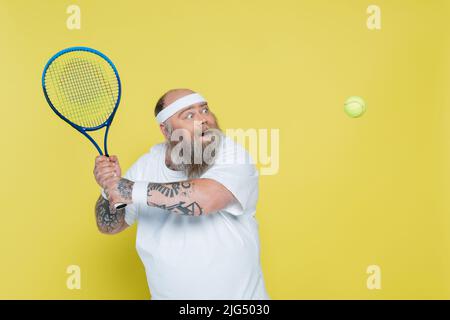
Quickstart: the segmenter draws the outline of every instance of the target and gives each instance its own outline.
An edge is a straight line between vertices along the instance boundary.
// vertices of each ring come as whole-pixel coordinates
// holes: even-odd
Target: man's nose
[[[195,120],[194,125],[195,130],[198,130],[202,131],[206,129],[204,128],[207,127],[207,121],[204,119],[200,117],[199,117]]]
[[[203,124],[207,124],[208,121],[206,116],[203,114],[199,114],[199,118],[198,118],[202,125]]]

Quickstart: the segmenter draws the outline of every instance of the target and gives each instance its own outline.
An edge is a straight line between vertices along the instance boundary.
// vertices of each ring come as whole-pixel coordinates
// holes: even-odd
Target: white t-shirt
[[[153,299],[212,299],[216,300],[229,299],[270,299],[266,291],[260,261],[260,245],[258,231],[258,223],[255,218],[255,213],[258,195],[258,173],[246,150],[229,138],[223,137],[215,163],[200,177],[216,180],[232,192],[238,201],[217,212],[199,216],[178,215],[158,208],[133,204],[127,206],[125,220],[130,225],[137,221],[136,249],[145,267],[149,288]],[[125,174],[125,178],[134,181],[147,181],[157,183],[167,183],[187,180],[187,176],[182,172],[169,169],[165,163],[166,144],[162,143],[156,145],[136,161]]]

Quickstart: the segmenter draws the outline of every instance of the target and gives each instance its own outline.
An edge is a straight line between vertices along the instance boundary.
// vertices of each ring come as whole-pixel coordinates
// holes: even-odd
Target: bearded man
[[[99,231],[106,234],[118,234],[137,221],[136,248],[145,268],[151,299],[221,300],[226,299],[264,300],[270,299],[266,291],[260,261],[260,245],[257,222],[255,215],[258,196],[258,173],[251,158],[245,149],[222,133],[215,116],[211,111],[205,98],[189,89],[173,89],[164,94],[155,105],[155,116],[166,141],[154,146],[131,166],[123,177],[117,156],[98,156],[95,160],[94,177],[103,190],[97,202],[95,213]]]

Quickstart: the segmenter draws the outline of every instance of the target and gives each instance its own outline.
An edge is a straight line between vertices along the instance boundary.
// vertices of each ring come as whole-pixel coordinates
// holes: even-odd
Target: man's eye
[[[204,110],[203,108],[203,113],[208,113],[209,111],[209,110],[205,108]]]
[[[187,114],[186,118],[189,119],[190,119],[194,116],[192,115],[194,114],[191,113]]]

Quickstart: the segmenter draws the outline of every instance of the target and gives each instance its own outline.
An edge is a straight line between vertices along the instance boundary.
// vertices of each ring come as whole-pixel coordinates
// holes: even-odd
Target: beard
[[[179,171],[183,171],[189,179],[198,178],[211,166],[213,165],[218,154],[220,145],[223,138],[223,134],[220,128],[217,125],[216,128],[211,128],[202,134],[194,134],[193,138],[186,139],[183,135],[179,135],[178,139],[171,134],[171,138],[166,142],[167,146],[167,152],[166,157],[169,156],[171,168]]]

